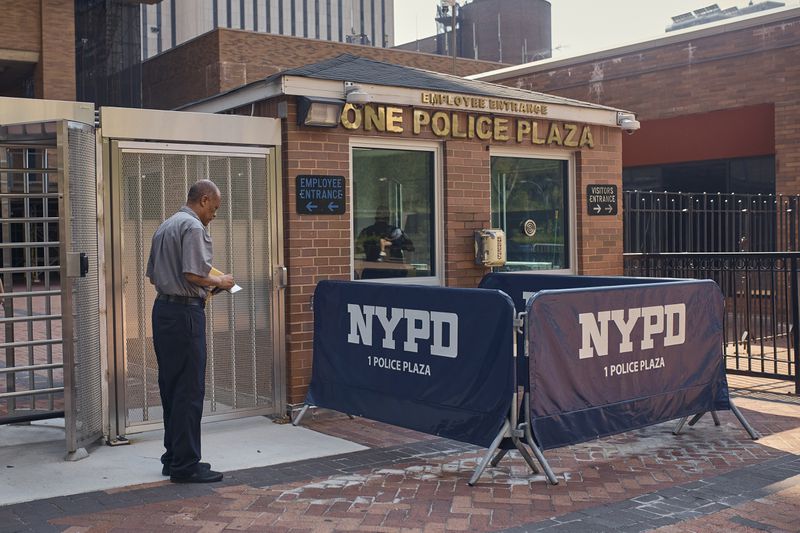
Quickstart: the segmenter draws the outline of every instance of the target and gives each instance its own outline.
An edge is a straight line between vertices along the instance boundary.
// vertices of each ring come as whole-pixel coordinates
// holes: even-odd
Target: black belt
[[[156,299],[162,301],[184,305],[188,305],[195,306],[205,307],[205,299],[198,297],[182,296],[176,295],[158,294]]]

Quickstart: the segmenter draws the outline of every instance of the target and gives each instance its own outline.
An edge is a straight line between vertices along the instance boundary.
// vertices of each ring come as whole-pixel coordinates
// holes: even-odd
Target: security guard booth
[[[345,55],[319,63],[290,70],[184,107],[188,111],[272,117],[282,120],[285,252],[288,271],[287,304],[288,402],[302,403],[310,379],[313,330],[311,297],[318,281],[325,279],[370,280],[474,288],[494,262],[485,252],[476,261],[475,232],[490,240],[502,230],[506,238],[489,251],[507,258],[500,270],[606,275],[622,274],[621,135],[639,127],[634,115],[624,110]],[[387,248],[371,255],[364,236],[378,227],[385,229]],[[390,237],[390,230],[403,238]]]

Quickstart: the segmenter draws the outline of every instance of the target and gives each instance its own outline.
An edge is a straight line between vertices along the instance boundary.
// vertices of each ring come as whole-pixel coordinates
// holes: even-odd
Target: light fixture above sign
[[[331,98],[298,96],[298,125],[324,127],[338,127],[340,117],[345,101]]]

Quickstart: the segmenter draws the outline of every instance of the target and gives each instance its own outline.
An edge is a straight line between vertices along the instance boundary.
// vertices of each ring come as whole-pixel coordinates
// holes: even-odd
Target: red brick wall
[[[325,279],[350,279],[351,244],[350,199],[350,138],[367,136],[364,132],[334,128],[301,128],[297,126],[294,98],[287,98],[288,118],[282,121],[282,149],[285,264],[288,270],[288,285],[286,293],[287,402],[296,403],[303,401],[311,375],[313,324],[310,300],[318,281]],[[488,269],[474,265],[473,230],[488,227],[490,219],[490,146],[503,146],[507,143],[472,140],[443,140],[426,131],[417,136],[380,133],[368,135],[382,138],[441,142],[443,172],[442,179],[444,232],[445,284],[452,287],[475,287]],[[622,216],[586,217],[586,184],[616,184],[621,191],[621,131],[592,125],[595,147],[575,152],[576,186],[578,272],[585,274],[622,274]],[[302,174],[328,174],[345,176],[348,202],[347,211],[344,215],[322,216],[297,215],[295,203],[295,177]],[[276,101],[258,103],[254,110],[256,116],[277,117]],[[244,114],[251,114],[250,106],[238,110]],[[554,153],[568,153],[560,149],[549,149]]]
[[[142,63],[142,102],[144,108],[171,109],[183,104],[220,93],[220,71],[226,68],[219,61],[219,31],[204,34],[151,59]]]
[[[147,108],[169,109],[255,81],[284,70],[318,62],[344,54],[363,56],[371,59],[452,74],[452,59],[442,56],[405,51],[236,30],[219,29],[200,36],[145,62],[142,67],[143,87],[143,106]],[[461,59],[457,60],[457,74],[462,76],[495,69],[505,65],[498,63]]]
[[[446,284],[453,287],[475,288],[488,270],[475,264],[474,241],[474,230],[490,227],[491,214],[490,207],[490,154],[487,143],[464,140],[449,140],[444,143],[444,184],[445,266]]]
[[[576,170],[577,248],[578,252],[577,267],[578,274],[589,275],[623,275],[623,232],[621,195],[622,187],[622,134],[621,130],[613,128],[593,128],[595,145],[593,150],[584,150],[576,154]],[[616,185],[618,192],[618,212],[616,216],[588,216],[587,196],[586,192],[588,184],[603,184]]]
[[[800,193],[800,18],[795,14],[792,18],[714,35],[701,36],[666,45],[647,47],[588,60],[577,59],[566,65],[544,69],[540,72],[508,77],[495,82],[627,109],[637,113],[645,130],[648,119],[658,119],[761,104],[774,104],[777,187],[779,193]],[[747,135],[746,126],[742,125],[741,135]]]

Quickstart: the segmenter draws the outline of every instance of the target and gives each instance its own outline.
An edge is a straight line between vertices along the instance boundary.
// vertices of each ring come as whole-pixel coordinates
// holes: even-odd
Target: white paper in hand
[[[232,294],[233,294],[242,290],[242,287],[237,284],[236,284],[228,291]]]

